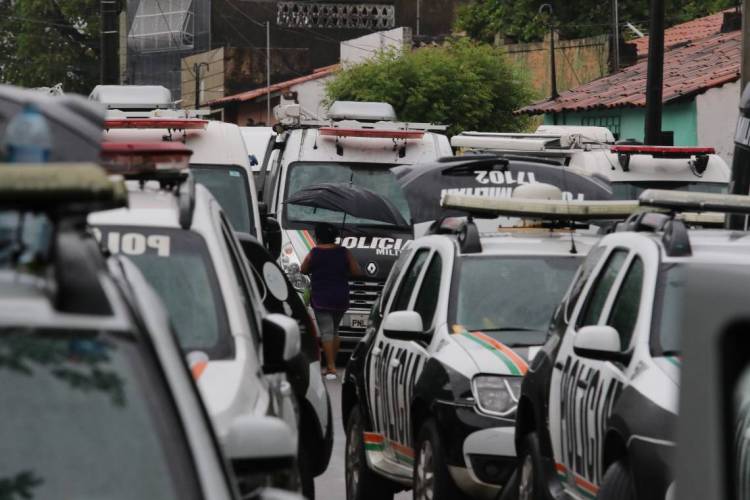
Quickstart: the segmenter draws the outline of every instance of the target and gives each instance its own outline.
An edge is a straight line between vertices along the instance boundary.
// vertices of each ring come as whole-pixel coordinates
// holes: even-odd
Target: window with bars
[[[596,126],[605,127],[609,129],[615,137],[617,139],[619,139],[621,130],[621,116],[609,116],[586,116],[581,118],[581,125],[586,126]]]
[[[395,9],[394,5],[372,4],[353,4],[306,2],[278,2],[277,7],[277,25],[289,27],[320,28],[364,29],[373,30],[390,29],[395,27]]]

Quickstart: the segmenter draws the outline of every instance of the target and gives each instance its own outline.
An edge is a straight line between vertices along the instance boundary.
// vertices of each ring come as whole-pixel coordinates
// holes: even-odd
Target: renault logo
[[[369,275],[373,276],[377,274],[378,268],[377,264],[375,262],[371,262],[366,265],[366,271]]]

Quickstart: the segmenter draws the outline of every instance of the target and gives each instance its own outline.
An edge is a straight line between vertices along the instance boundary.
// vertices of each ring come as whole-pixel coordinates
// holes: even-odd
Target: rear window
[[[234,347],[218,280],[205,242],[201,236],[193,232],[167,228],[151,228],[124,226],[100,226],[98,236],[106,247],[114,254],[122,254],[131,259],[161,298],[169,313],[181,347],[184,352],[203,351],[212,359],[231,358],[234,354]]]
[[[135,498],[150,499],[201,499],[195,479],[196,475],[179,419],[162,379],[155,370],[147,351],[139,348],[130,336],[105,332],[78,332],[67,330],[38,330],[0,327],[0,386],[2,390],[0,437],[0,497],[7,499],[36,498],[131,500]]]
[[[251,212],[252,203],[247,174],[243,168],[230,166],[191,165],[190,169],[193,174],[195,181],[205,186],[217,200],[226,214],[234,230],[257,236],[257,232]]]

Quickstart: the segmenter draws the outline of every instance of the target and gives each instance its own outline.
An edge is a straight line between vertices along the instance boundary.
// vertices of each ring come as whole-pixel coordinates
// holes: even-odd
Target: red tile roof
[[[312,74],[281,82],[274,84],[269,87],[264,87],[212,100],[206,104],[210,106],[220,106],[234,102],[245,102],[250,101],[270,93],[282,92],[287,90],[296,85],[315,80],[331,75],[339,69],[339,64],[332,65],[316,69]]]
[[[704,92],[708,89],[738,80],[740,76],[741,44],[741,30],[709,37],[669,51],[665,52],[663,99],[665,104]],[[644,60],[615,74],[601,78],[562,93],[558,99],[542,101],[522,108],[516,113],[529,114],[538,114],[567,111],[578,111],[624,107],[645,107],[645,97],[648,61]]]
[[[665,48],[670,49],[686,42],[693,41],[708,37],[720,33],[723,22],[724,12],[728,12],[735,9],[729,9],[718,13],[679,24],[666,29],[664,39]],[[648,55],[649,37],[645,36],[631,41],[632,43],[636,45],[638,57],[644,57]]]

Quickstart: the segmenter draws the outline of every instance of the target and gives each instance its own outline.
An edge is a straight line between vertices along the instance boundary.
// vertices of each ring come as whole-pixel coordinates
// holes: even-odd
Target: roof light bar
[[[149,129],[192,130],[205,130],[208,124],[208,120],[197,119],[177,118],[110,118],[105,121],[105,129]]]
[[[697,155],[704,155],[715,154],[715,149],[712,147],[686,147],[664,146],[632,145],[614,145],[609,148],[613,153],[626,154],[632,155],[636,154],[643,155],[651,155],[655,157],[676,158],[685,158]]]
[[[641,206],[658,208],[672,211],[705,212],[712,212],[742,214],[750,214],[750,196],[713,193],[703,193],[669,190],[647,189],[640,195],[639,200]]]
[[[323,127],[319,129],[320,136],[345,137],[374,138],[399,139],[407,140],[412,139],[418,140],[424,137],[424,131],[410,130],[400,130],[357,128]]]
[[[110,174],[135,175],[141,175],[156,171],[177,171],[186,170],[189,166],[189,159],[193,152],[182,143],[168,142],[109,143],[105,141],[102,145],[101,157],[103,165]]]
[[[52,211],[57,212],[62,211],[84,213],[127,205],[127,193],[123,182],[111,180],[102,168],[94,164],[79,163],[71,164],[58,163],[53,165],[22,164],[2,165],[0,169],[0,207],[8,209],[16,209],[47,212]]]
[[[483,215],[493,217],[504,216],[537,218],[555,220],[623,219],[635,212],[642,211],[637,201],[626,200],[622,201],[576,201],[548,200],[513,198],[513,199],[451,194],[445,194],[441,200],[441,206],[451,209],[462,210],[477,215]]]

